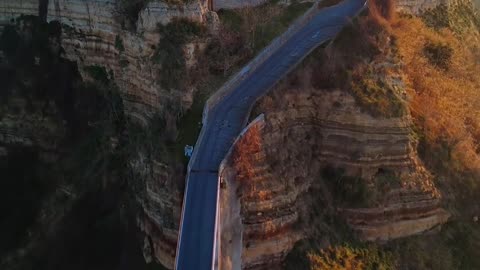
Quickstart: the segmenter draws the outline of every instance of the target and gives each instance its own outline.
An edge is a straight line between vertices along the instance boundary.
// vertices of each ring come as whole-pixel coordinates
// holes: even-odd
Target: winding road
[[[218,173],[220,164],[236,138],[245,126],[252,106],[258,98],[264,95],[282,78],[305,58],[314,49],[335,37],[344,26],[365,7],[367,0],[344,0],[341,4],[320,10],[312,18],[253,70],[248,73],[236,87],[209,109],[199,138],[195,148],[195,157],[189,165],[182,215],[180,226],[175,266],[177,270],[207,270],[216,269],[217,258],[217,232],[219,180]]]

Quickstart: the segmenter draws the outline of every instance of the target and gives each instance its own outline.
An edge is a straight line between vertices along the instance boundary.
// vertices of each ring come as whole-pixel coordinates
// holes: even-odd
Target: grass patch
[[[294,20],[306,12],[312,5],[312,3],[304,3],[294,2],[287,6],[282,6],[272,1],[257,7],[249,7],[233,10],[223,10],[219,11],[219,17],[224,27],[231,31],[241,34],[247,47],[255,54],[265,47],[275,38],[284,32],[291,24]]]
[[[116,35],[115,40],[115,47],[119,52],[123,52],[125,51],[124,42],[123,44],[123,39],[118,35]]]
[[[391,253],[383,251],[373,245],[370,245],[366,247],[354,247],[347,245],[340,246],[332,246],[321,250],[317,253],[309,253],[310,269],[313,270],[324,270],[328,269],[337,270],[365,270],[369,269],[388,270],[395,270],[393,257]]]
[[[400,117],[404,115],[406,111],[406,105],[399,96],[400,95],[399,91],[393,86],[385,81],[384,74],[378,74],[373,71],[371,67],[367,67],[367,70],[364,69],[356,70],[351,81],[351,89],[358,104],[364,109],[374,116],[393,117]]]
[[[426,25],[438,31],[439,29],[448,28],[457,34],[464,34],[471,30],[472,27],[478,31],[480,30],[480,14],[478,8],[470,1],[463,0],[452,3],[448,6],[443,4],[428,10],[422,13],[421,18]]]

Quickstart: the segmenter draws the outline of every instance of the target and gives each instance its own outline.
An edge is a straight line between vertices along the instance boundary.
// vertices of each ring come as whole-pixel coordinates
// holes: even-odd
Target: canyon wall
[[[242,239],[242,269],[265,269],[280,264],[298,240],[309,237],[315,233],[319,208],[329,208],[344,218],[361,240],[387,240],[423,232],[445,222],[450,215],[440,207],[438,192],[432,183],[431,177],[417,158],[415,150],[415,142],[411,137],[411,121],[409,116],[394,118],[375,118],[364,112],[356,103],[354,98],[346,92],[338,90],[307,91],[295,89],[282,96],[283,104],[278,105],[269,97],[264,98],[260,106],[266,114],[262,129],[253,131],[249,129],[246,133],[257,132],[261,147],[256,151],[242,154],[254,157],[247,178],[238,168],[239,157],[234,154],[225,161],[222,182],[228,186],[222,189],[221,198],[231,202],[239,199],[240,206],[237,214],[240,218],[230,216],[227,220],[241,219],[241,229],[228,239],[222,239],[223,260],[227,262],[233,260],[226,255],[235,243],[234,239]],[[326,167],[343,168],[345,176],[360,177],[368,187],[368,192],[376,195],[369,201],[346,206],[335,199],[330,179],[323,173]],[[393,172],[398,182],[391,180],[377,181],[383,172]],[[229,188],[228,185],[235,185],[235,189]],[[226,224],[226,230],[232,229]],[[229,209],[228,205],[221,208]],[[317,203],[323,201],[322,206]]]
[[[88,80],[92,77],[87,68],[94,66],[104,67],[110,78],[118,85],[123,101],[125,113],[132,120],[145,126],[155,113],[168,114],[166,107],[180,107],[183,111],[191,105],[195,86],[190,84],[186,89],[162,89],[159,83],[162,75],[161,66],[152,60],[160,40],[160,35],[157,30],[157,23],[166,24],[174,18],[185,18],[208,25],[215,22],[216,14],[209,12],[203,1],[195,0],[183,5],[169,5],[162,1],[150,1],[144,10],[140,11],[135,29],[126,30],[122,25],[115,10],[115,0],[49,0],[46,17],[48,21],[59,21],[62,26],[61,46],[64,50],[63,57],[76,62],[83,78]],[[148,261],[154,258],[168,268],[173,269],[178,226],[180,217],[183,175],[182,166],[170,166],[146,157],[146,153],[139,153],[131,158],[130,164],[133,169],[133,179],[138,179],[136,197],[142,209],[137,221],[141,230],[145,232],[144,254]],[[38,138],[48,137],[54,143],[56,137],[64,133],[56,127],[44,126],[45,119],[26,119],[30,124],[18,125],[18,116],[10,121],[7,114],[0,123],[0,141],[6,143],[40,144],[47,153],[51,143],[42,143]],[[1,0],[0,5],[0,23],[4,24],[14,23],[22,15],[39,15],[39,0]],[[196,66],[198,51],[204,48],[205,40],[197,40],[184,46],[184,55],[188,69]]]
[[[135,195],[142,210],[137,220],[140,230],[144,232],[144,253],[145,259],[149,262],[154,258],[163,265],[169,269],[173,269],[178,234],[178,230],[181,211],[181,190],[178,185],[183,179],[183,174],[174,171],[170,166],[156,161],[151,162],[147,161],[145,157],[139,154],[139,157],[135,158],[131,165],[137,174],[135,177],[145,180],[145,186],[138,189]]]
[[[48,6],[47,17],[49,21],[59,21],[63,27],[62,46],[65,50],[65,57],[76,62],[85,76],[84,68],[90,66],[98,66],[105,67],[111,74],[121,91],[123,96],[127,115],[143,123],[147,123],[149,118],[155,113],[162,110],[164,104],[180,102],[185,108],[190,105],[194,89],[177,89],[170,91],[161,88],[158,83],[160,66],[151,59],[160,40],[160,36],[156,30],[158,23],[166,24],[176,17],[187,18],[194,21],[205,22],[208,11],[201,0],[193,1],[184,6],[169,5],[161,1],[150,1],[145,9],[140,12],[135,31],[123,30],[121,25],[116,18],[115,5],[116,0],[92,0],[88,1],[74,0],[50,0]],[[12,22],[21,15],[39,15],[38,0],[6,0],[0,3],[0,21],[7,22]],[[185,49],[185,57],[190,58],[195,57],[195,50],[199,46],[191,46]]]

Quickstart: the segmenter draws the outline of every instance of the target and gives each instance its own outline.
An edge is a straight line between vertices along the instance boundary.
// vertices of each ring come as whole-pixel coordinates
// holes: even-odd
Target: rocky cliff
[[[227,255],[229,248],[242,251],[242,269],[263,269],[269,265],[278,265],[299,239],[309,237],[315,232],[315,208],[321,207],[315,201],[322,200],[328,208],[343,216],[360,238],[368,240],[387,240],[423,232],[445,222],[449,215],[440,208],[439,196],[428,174],[416,157],[415,144],[411,137],[411,122],[408,116],[396,118],[374,118],[361,110],[350,94],[337,90],[311,91],[310,95],[299,89],[293,89],[282,96],[283,105],[272,108],[272,99],[268,97],[261,104],[266,108],[265,119],[249,128],[243,138],[258,138],[258,147],[251,151],[234,152],[225,163],[224,180],[226,186],[221,199],[231,202],[239,201],[236,214],[241,216],[236,218],[230,208],[225,228],[229,232],[229,225],[238,228],[233,235],[225,236],[221,245]],[[370,195],[354,201],[344,202],[359,195],[355,192],[349,193],[350,198],[338,198],[338,189],[331,181],[336,177],[326,172],[329,166],[344,169],[340,178],[347,182],[350,176],[359,177]],[[251,157],[248,166],[242,166],[245,154]],[[245,149],[245,139],[241,139],[236,143]],[[236,260],[226,257],[225,264]],[[388,171],[394,174],[386,177]],[[241,239],[241,248],[237,245]],[[235,190],[228,185],[235,185]]]
[[[146,123],[153,114],[160,111],[168,103],[181,101],[186,108],[190,105],[193,89],[175,89],[171,92],[166,89],[162,89],[158,83],[160,66],[151,60],[160,39],[156,24],[166,24],[174,18],[187,18],[193,21],[206,22],[208,10],[202,1],[193,1],[186,5],[169,5],[161,1],[149,1],[148,5],[139,13],[135,31],[124,30],[118,18],[120,16],[116,11],[116,0],[95,0],[89,1],[67,0],[53,0],[48,2],[47,19],[51,21],[59,21],[63,27],[62,44],[67,58],[77,62],[83,72],[87,66],[101,66],[112,72],[112,77],[121,89],[125,103],[125,109],[128,115],[137,120]],[[39,0],[33,0],[23,1],[8,0],[0,2],[0,21],[12,22],[21,15],[39,15]],[[185,48],[185,57],[194,59],[196,46]]]
[[[132,121],[146,126],[156,113],[175,122],[175,112],[182,111],[191,106],[195,87],[195,82],[180,88],[165,89],[160,82],[163,76],[161,64],[153,60],[161,38],[157,24],[167,24],[175,18],[183,18],[205,25],[215,22],[215,14],[209,12],[203,1],[190,1],[186,4],[168,4],[162,1],[148,1],[147,6],[139,11],[134,29],[125,25],[125,20],[116,8],[119,1],[109,0],[93,0],[89,1],[71,0],[57,0],[45,1],[49,5],[41,13],[39,0],[15,1],[6,0],[0,2],[0,21],[3,25],[16,24],[20,16],[37,15],[45,16],[48,21],[59,21],[63,28],[57,44],[62,47],[63,57],[76,63],[79,71],[85,81],[92,81],[99,71],[105,70],[109,79],[119,88],[125,113]],[[141,209],[137,222],[141,230],[146,233],[144,244],[145,257],[150,261],[153,257],[167,267],[173,268],[181,203],[182,185],[178,186],[183,180],[183,167],[157,161],[161,156],[152,157],[143,149],[136,155],[131,157],[132,177],[139,187],[135,195]],[[46,155],[59,144],[55,138],[64,136],[64,126],[50,125],[49,119],[35,114],[26,114],[21,117],[5,113],[0,120],[0,144],[24,144],[42,148],[42,154]],[[197,39],[182,48],[186,66],[185,82],[191,69],[195,69],[198,61],[198,51],[205,47],[205,39]],[[18,99],[19,106],[24,107],[25,100]],[[174,111],[165,109],[175,107]]]

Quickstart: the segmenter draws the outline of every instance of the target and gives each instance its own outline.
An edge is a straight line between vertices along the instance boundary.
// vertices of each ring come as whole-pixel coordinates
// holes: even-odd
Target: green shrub
[[[368,188],[366,180],[359,177],[353,177],[345,175],[344,170],[327,166],[322,172],[322,179],[326,181],[335,200],[339,205],[346,207],[366,207],[372,204],[373,198],[374,200],[373,192]]]
[[[387,83],[384,78],[380,76],[368,67],[368,70],[364,71],[359,71],[354,74],[350,86],[354,97],[359,105],[373,116],[390,117],[400,117],[404,115],[406,111],[405,103],[403,101],[399,96],[398,90],[391,83]]]
[[[125,51],[125,47],[124,46],[123,41],[119,35],[116,35],[115,42],[115,47],[119,52],[123,52]]]
[[[447,70],[450,64],[452,56],[453,56],[453,48],[451,48],[448,44],[429,42],[424,46],[423,52],[425,56],[429,61],[431,64],[442,69]]]
[[[94,65],[92,66],[86,66],[85,69],[88,74],[95,80],[103,83],[107,83],[109,79],[109,77],[105,67]]]
[[[154,56],[154,60],[161,65],[160,83],[163,88],[170,89],[181,88],[185,82],[184,78],[186,71],[186,65],[183,53],[183,46],[194,38],[197,37],[202,36],[206,31],[205,27],[198,23],[185,19],[175,19],[166,25],[158,24],[158,30],[161,36],[156,52]]]

